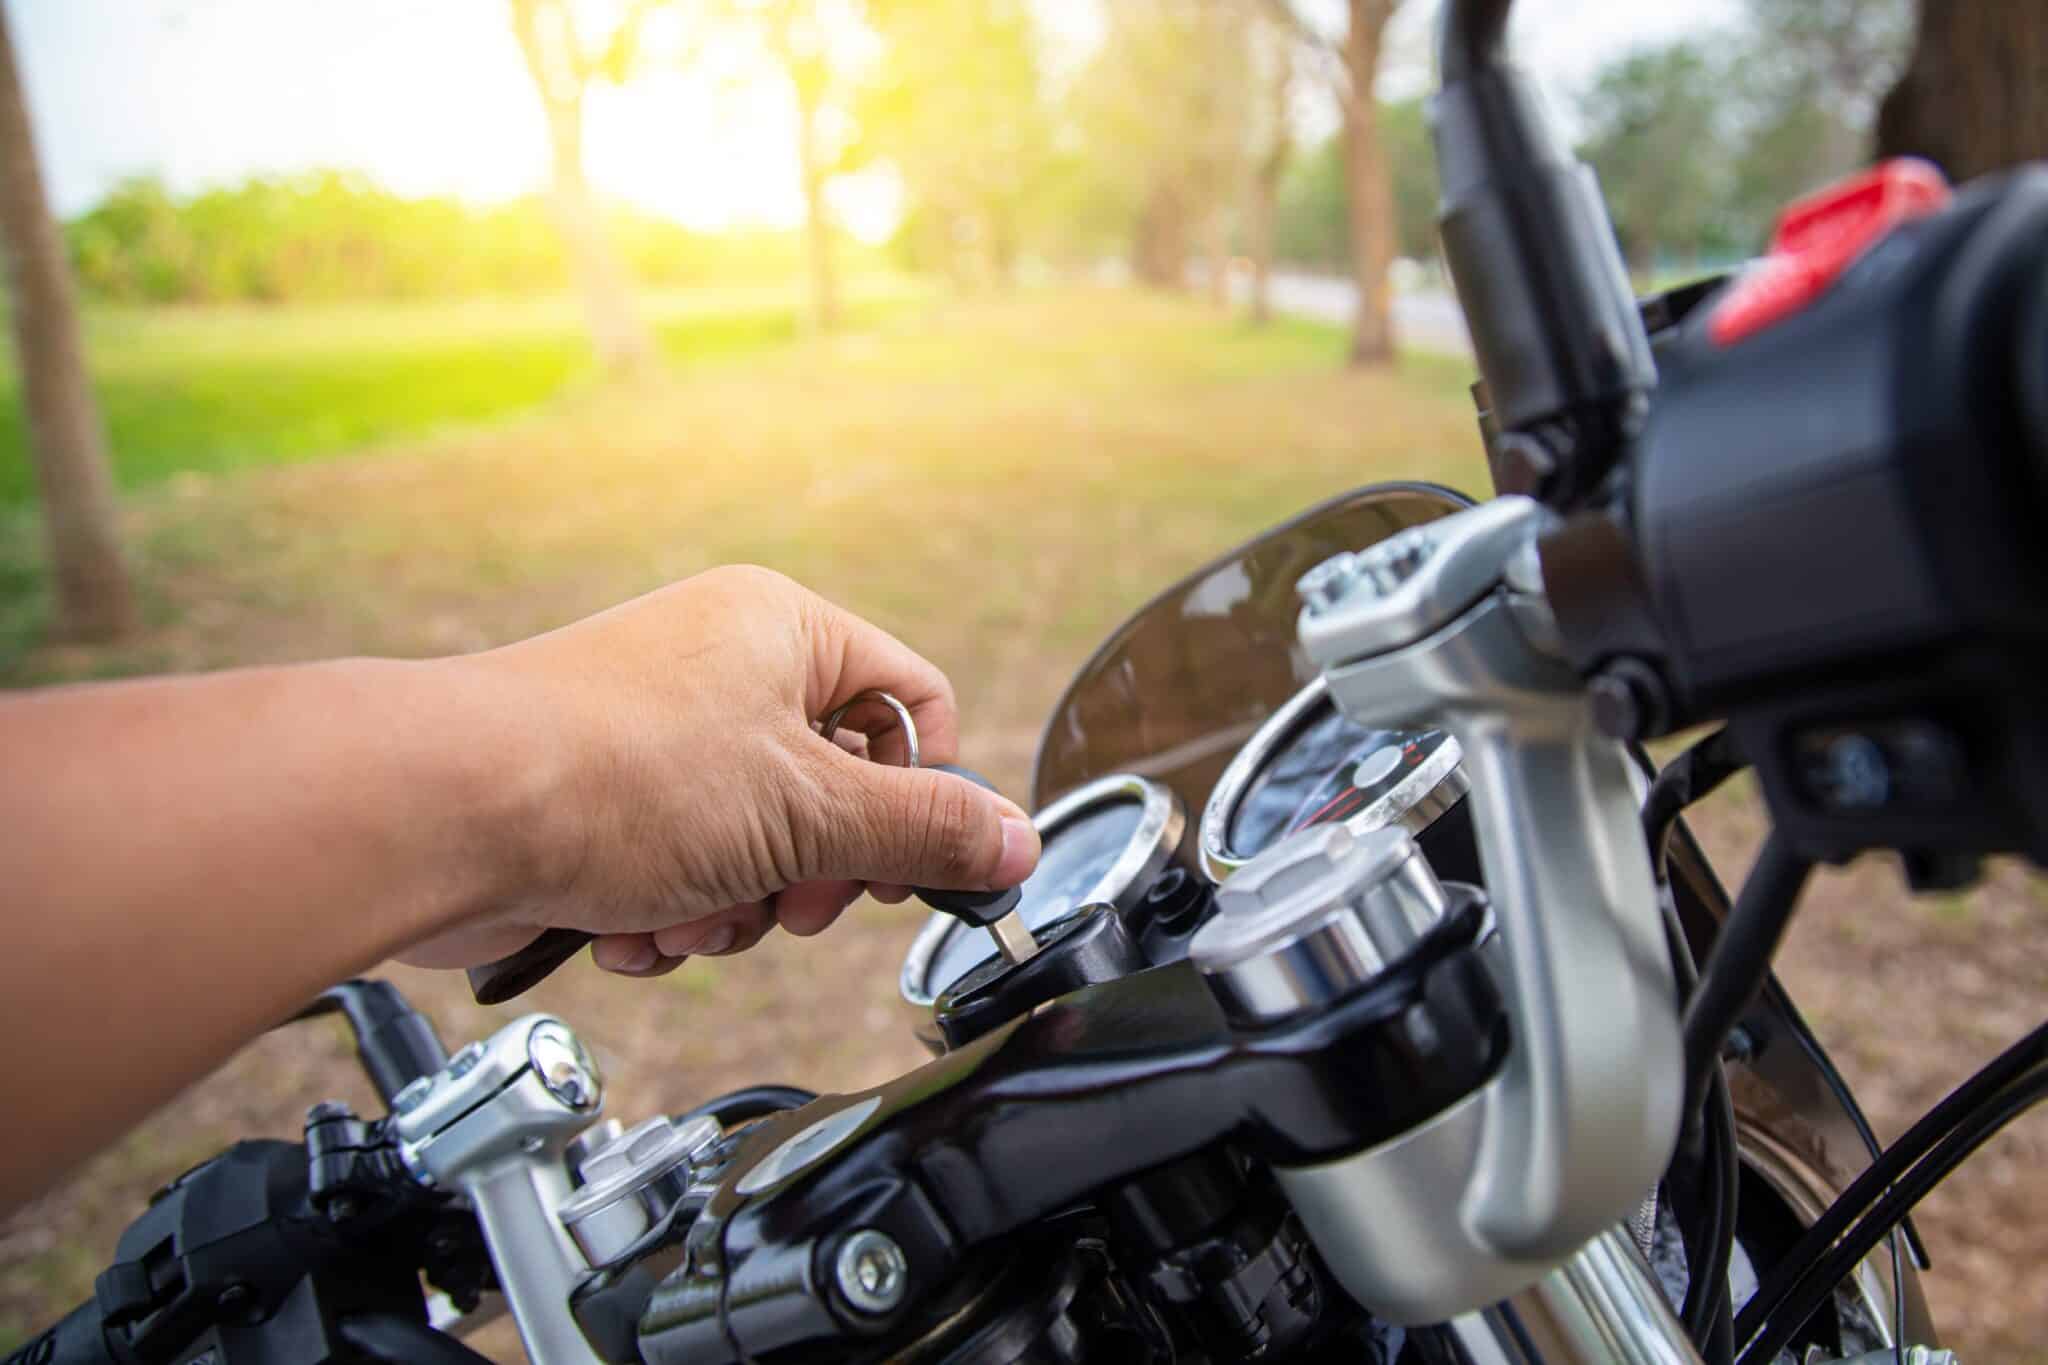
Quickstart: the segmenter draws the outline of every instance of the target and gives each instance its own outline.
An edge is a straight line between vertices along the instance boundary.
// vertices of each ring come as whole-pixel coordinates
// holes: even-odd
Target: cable
[[[1874,1162],[1883,1151],[1866,1118],[1848,1090],[1846,1081],[1820,1046],[1804,1019],[1788,1005],[1784,1012],[1796,1042],[1820,1074],[1862,1140]],[[1907,1216],[1889,1238],[1892,1286],[1892,1335],[1895,1365],[1904,1365],[1906,1304],[1902,1247],[1910,1250],[1917,1266],[1924,1271],[1933,1267],[1912,1217]]]
[[[1723,1075],[1717,1066],[1710,1087],[1707,1109],[1700,1125],[1690,1125],[1665,1181],[1679,1212],[1687,1266],[1687,1289],[1679,1313],[1694,1343],[1710,1365],[1727,1365],[1733,1354],[1732,1314],[1727,1275],[1735,1231],[1735,1203],[1739,1188],[1739,1159],[1732,1107]],[[1697,988],[1698,974],[1669,888],[1660,888],[1660,909],[1681,999],[1689,999]]]
[[[742,1123],[806,1105],[819,1098],[815,1092],[792,1086],[765,1084],[746,1087],[712,1099],[676,1117],[672,1122],[680,1126],[698,1117],[709,1116],[715,1118],[723,1129],[730,1129]]]
[[[1724,725],[1691,746],[1654,775],[1643,805],[1641,819],[1646,843],[1659,881],[1666,880],[1666,851],[1672,833],[1682,812],[1708,795],[1749,765],[1736,748],[1728,729]]]
[[[1639,745],[1631,746],[1632,754],[1651,781],[1641,814],[1644,835],[1659,883],[1668,880],[1669,849],[1684,810],[1711,794],[1737,773],[1750,766],[1738,750],[1728,727],[1723,726],[1696,742],[1659,771]],[[1874,1161],[1883,1148],[1842,1075],[1796,1009],[1787,1001],[1782,1011],[1790,1022],[1796,1043],[1817,1070]],[[1901,1225],[1916,1267],[1923,1271],[1932,1270],[1932,1261],[1915,1222],[1910,1217]],[[1897,1314],[1903,1314],[1903,1285],[1896,1290]]]
[[[1873,1161],[1881,1155],[1883,1148],[1864,1113],[1850,1091],[1845,1079],[1821,1045],[1802,1015],[1786,1000],[1781,1012],[1789,1024],[1793,1038],[1809,1061],[1818,1071],[1827,1087],[1847,1116]],[[1924,1272],[1933,1269],[1931,1257],[1913,1219],[1909,1217],[1901,1222],[1909,1253],[1918,1269]],[[1903,1289],[1898,1297],[1903,1300]]]
[[[1838,1242],[1810,1264],[1792,1292],[1784,1300],[1762,1309],[1760,1325],[1738,1360],[1738,1365],[1761,1365],[1772,1360],[1839,1284],[1913,1205],[2007,1124],[2048,1096],[2048,1068],[2040,1068],[2002,1088],[1989,1104],[1974,1111],[1944,1135],[1922,1160],[1886,1189],[1882,1197],[1863,1208]]]
[[[1684,810],[1707,796],[1749,765],[1735,745],[1729,727],[1722,726],[1700,740],[1655,773],[1641,813],[1644,837],[1660,884],[1667,880],[1668,845]],[[1724,1294],[1708,1294],[1713,1287],[1723,1284],[1733,1239],[1731,1206],[1736,1190],[1717,1179],[1711,1183],[1707,1239],[1687,1238],[1688,1264],[1698,1264],[1695,1241],[1704,1239],[1720,1273],[1715,1280],[1691,1274],[1682,1317],[1695,1342],[1710,1361],[1727,1359],[1732,1352],[1731,1308]],[[1882,1148],[1842,1076],[1795,1009],[1785,1009],[1798,1045],[1817,1069],[1875,1162]],[[1668,898],[1663,908],[1675,966],[1686,1000],[1691,1001],[1695,990],[1690,953]],[[1899,1232],[1891,1239],[1894,1352],[1902,1352],[1906,1306]],[[1709,1092],[1704,1096],[1708,1115],[1717,1112],[1728,1096],[1716,1041]],[[1903,1233],[1922,1269],[1932,1268],[1918,1230],[1908,1218]],[[1780,921],[1764,959],[1759,984],[1784,927]],[[1805,873],[1801,872],[1785,902],[1788,913]],[[1735,1171],[1725,1179],[1739,1182],[1739,1157],[1736,1153]],[[1730,1114],[1728,1152],[1735,1153]],[[1689,1064],[1689,1093],[1698,1086]]]
[[[1690,1124],[1704,1102],[1712,1075],[1719,1070],[1721,1049],[1735,1022],[1762,984],[1813,863],[1795,851],[1786,835],[1775,830],[1765,841],[1756,863],[1717,935],[1701,977],[1700,985],[1687,1004],[1684,1017],[1684,1050],[1687,1091],[1683,1112]]]
[[[1736,1321],[1737,1340],[1751,1338],[1773,1306],[1793,1293],[1806,1268],[1841,1237],[1848,1225],[1888,1187],[1900,1179],[1942,1139],[2038,1065],[2048,1061],[2048,1024],[2043,1024],[2010,1046],[1931,1109],[1843,1192],[1760,1287]]]
[[[1698,1238],[1698,1253],[1689,1243],[1687,1289],[1680,1318],[1709,1365],[1727,1365],[1733,1356],[1732,1309],[1730,1302],[1729,1272],[1735,1235],[1740,1166],[1731,1101],[1724,1078],[1717,1070],[1710,1082],[1705,1111],[1701,1117],[1701,1142],[1696,1164],[1704,1185],[1701,1195],[1705,1216]]]

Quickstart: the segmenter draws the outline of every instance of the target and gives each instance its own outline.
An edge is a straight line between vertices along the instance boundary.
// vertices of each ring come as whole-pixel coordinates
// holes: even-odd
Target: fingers
[[[592,961],[602,969],[616,974],[649,980],[667,974],[681,965],[682,957],[663,957],[653,942],[653,935],[642,933],[601,935],[592,946]]]
[[[1015,885],[1028,875],[1038,860],[1039,838],[1025,814],[1008,800],[948,773],[863,762],[820,744],[815,759],[822,769],[796,817],[812,823],[801,841],[818,865],[802,869],[805,877],[959,889],[994,889]]]
[[[887,691],[904,703],[917,727],[924,762],[951,762],[958,755],[958,715],[950,682],[937,667],[886,632],[815,595],[811,599],[813,662],[806,698],[809,716],[822,717],[866,689]],[[905,757],[893,718],[882,708],[859,708],[849,713],[846,723],[876,737],[871,753],[879,761],[901,765]]]
[[[734,954],[751,948],[775,926],[775,916],[766,905],[756,902],[732,907],[703,918],[648,933],[607,934],[597,938],[592,949],[592,960],[604,970],[646,980],[675,971],[689,956],[717,956]]]
[[[785,931],[798,937],[809,937],[821,932],[863,893],[862,883],[850,879],[801,883],[784,890],[775,899],[775,917]]]
[[[742,952],[752,947],[774,927],[775,917],[769,906],[761,901],[727,908],[711,916],[657,930],[652,936],[655,945],[663,956],[680,957],[696,955],[719,956]]]

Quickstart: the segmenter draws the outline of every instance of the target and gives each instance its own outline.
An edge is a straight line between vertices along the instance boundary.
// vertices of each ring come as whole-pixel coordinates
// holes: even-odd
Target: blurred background
[[[1421,478],[1484,491],[1463,326],[1435,256],[1429,0],[158,0],[0,0],[0,240],[8,260],[9,351],[0,370],[0,686],[349,654],[469,651],[546,628],[714,563],[748,559],[780,568],[907,639],[953,675],[965,710],[966,756],[1014,793],[1025,788],[1038,725],[1071,671],[1118,620],[1186,570],[1317,499],[1374,479]],[[2048,152],[2048,13],[1996,0],[1530,0],[1516,39],[1570,137],[1597,167],[1640,290],[1734,268],[1761,248],[1783,202],[1881,154],[1929,155],[1958,180]],[[1890,866],[1873,859],[1817,880],[1780,967],[1887,1138],[2038,1016],[2048,977],[2048,886],[2007,865],[1970,896],[1908,899]],[[639,985],[573,966],[524,1002],[570,1017],[607,1062],[627,1121],[750,1081],[855,1089],[920,1061],[894,981],[918,914],[862,903],[831,932]],[[297,1134],[306,1105],[331,1095],[370,1105],[341,1034],[309,1028],[263,1040],[0,1230],[0,1351],[81,1297],[151,1188],[234,1137]],[[1966,1359],[2048,1360],[2048,1128],[2038,1116],[1992,1145],[1925,1208],[1937,1314]],[[1763,828],[1753,792],[1737,782],[1698,821],[1727,878],[1739,877]],[[454,1044],[494,1026],[453,978],[398,972]],[[502,1326],[485,1347],[522,1358]]]

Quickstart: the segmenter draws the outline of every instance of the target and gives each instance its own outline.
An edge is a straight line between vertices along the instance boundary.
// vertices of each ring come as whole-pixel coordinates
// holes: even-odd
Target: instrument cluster
[[[1149,966],[1176,960],[1209,911],[1213,889],[1255,855],[1300,829],[1341,820],[1357,833],[1398,825],[1408,830],[1445,876],[1477,880],[1476,851],[1461,802],[1469,789],[1456,739],[1443,731],[1397,732],[1367,729],[1342,717],[1317,678],[1267,718],[1233,756],[1208,795],[1198,826],[1190,831],[1182,801],[1167,784],[1136,773],[1117,773],[1087,783],[1044,806],[1033,818],[1044,848],[1038,868],[1024,885],[1018,912],[1043,944],[1061,935],[1065,922],[1087,907],[1109,906]],[[936,912],[919,933],[901,968],[902,998],[923,1011],[945,1011],[950,991],[982,986],[997,954],[986,934]],[[942,1030],[920,1025],[919,1036],[940,1051]]]

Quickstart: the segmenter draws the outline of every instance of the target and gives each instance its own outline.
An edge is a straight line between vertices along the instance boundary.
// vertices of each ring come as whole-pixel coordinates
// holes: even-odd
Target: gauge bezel
[[[1315,717],[1318,707],[1333,705],[1323,677],[1313,679],[1271,715],[1233,757],[1209,793],[1200,822],[1198,841],[1202,872],[1218,885],[1253,855],[1236,853],[1229,845],[1229,826],[1238,806],[1255,778],[1288,740]],[[1396,825],[1417,836],[1469,792],[1471,784],[1461,768],[1462,750],[1455,737],[1447,737],[1445,744],[1392,790],[1343,822],[1356,833]],[[1388,807],[1419,786],[1423,793],[1391,820],[1385,818]]]
[[[1139,822],[1122,851],[1073,908],[1105,902],[1127,912],[1172,859],[1185,834],[1186,812],[1178,796],[1162,783],[1131,773],[1117,773],[1089,782],[1043,807],[1032,819],[1042,841],[1049,841],[1067,824],[1108,804],[1137,800],[1140,804]],[[927,977],[936,956],[953,932],[976,932],[952,916],[934,911],[911,945],[899,974],[899,993],[912,1005],[930,1008],[936,997],[926,989]]]

